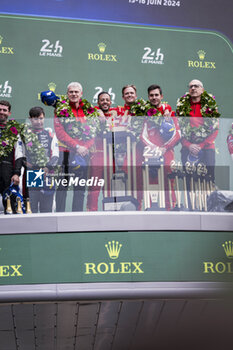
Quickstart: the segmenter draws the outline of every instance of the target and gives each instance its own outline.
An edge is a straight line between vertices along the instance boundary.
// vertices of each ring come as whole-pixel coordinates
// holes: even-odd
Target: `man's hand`
[[[189,146],[189,150],[193,155],[197,156],[201,149],[201,147],[197,144],[192,144]]]
[[[15,174],[15,175],[12,176],[11,181],[12,183],[13,181],[14,185],[19,185],[20,179],[19,181],[19,176]]]
[[[87,148],[84,146],[79,146],[77,150],[76,149],[76,153],[82,156],[83,157],[87,155],[89,151],[88,148]]]

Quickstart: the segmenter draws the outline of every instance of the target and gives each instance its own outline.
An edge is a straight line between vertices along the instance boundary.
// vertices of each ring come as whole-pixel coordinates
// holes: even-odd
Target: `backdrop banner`
[[[37,234],[7,235],[1,235],[0,240],[0,284],[68,283],[89,282],[109,282],[176,281],[232,282],[233,274],[233,232],[120,232],[74,233],[54,233]]]

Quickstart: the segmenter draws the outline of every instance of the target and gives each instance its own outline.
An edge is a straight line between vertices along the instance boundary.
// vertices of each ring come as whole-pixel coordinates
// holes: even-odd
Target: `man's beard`
[[[104,113],[108,112],[109,111],[109,107],[105,108],[101,107],[103,108],[101,108]]]
[[[0,114],[0,123],[3,124],[7,123],[7,116],[1,116]]]

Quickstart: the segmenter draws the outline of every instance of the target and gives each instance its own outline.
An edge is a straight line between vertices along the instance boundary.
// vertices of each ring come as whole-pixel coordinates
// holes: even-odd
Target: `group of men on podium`
[[[175,113],[167,103],[163,103],[163,94],[160,86],[155,84],[148,87],[148,102],[150,106],[150,110],[155,110],[157,114],[162,115],[165,121],[172,121],[174,127],[170,138],[164,139],[161,135],[158,129],[155,128],[149,113],[147,115],[141,131],[139,142],[141,146],[137,148],[137,167],[141,166],[143,158],[143,153],[142,151],[145,146],[158,149],[164,158],[164,163],[166,167],[166,172],[169,173],[169,167],[172,160],[174,160],[174,146],[181,141],[182,146],[181,153],[182,163],[185,164],[190,155],[199,158],[205,164],[214,167],[215,161],[215,149],[214,142],[218,133],[218,129],[208,133],[207,137],[200,142],[192,142],[182,134]],[[93,176],[103,177],[103,139],[99,136],[87,139],[75,137],[71,134],[58,117],[56,108],[55,107],[54,123],[54,127],[59,146],[59,161],[56,163],[62,167],[62,176],[65,177],[72,173],[82,179]],[[100,121],[107,123],[111,128],[112,120],[119,125],[127,125],[129,118],[137,118],[137,115],[132,116],[131,106],[137,102],[137,91],[135,85],[127,85],[122,88],[122,97],[124,101],[124,106],[111,107],[112,103],[110,94],[104,91],[98,95],[98,104],[97,108]],[[203,97],[204,89],[202,82],[196,79],[189,82],[189,92],[187,95],[189,98],[188,113],[184,114],[191,117],[192,127],[199,127],[204,124],[202,95]],[[67,88],[68,108],[73,117],[80,121],[85,127],[86,119],[86,112],[85,107],[82,101],[83,90],[81,84],[77,82],[71,82]],[[9,174],[3,170],[9,156],[13,154],[16,143],[13,143],[9,154],[0,153],[0,177],[4,184],[0,188],[2,197],[5,189],[9,186],[12,181],[18,184],[19,166],[19,161],[13,162],[13,158],[10,160],[11,166]],[[72,211],[84,211],[85,186],[74,186],[72,207]],[[98,202],[99,194],[101,187],[95,184],[88,192],[87,199],[87,210],[92,211],[98,210]],[[0,122],[1,138],[7,125],[10,114],[10,107],[4,101],[0,101]],[[66,202],[67,188],[63,188],[59,185],[56,191],[56,212],[62,212],[66,210]],[[169,206],[168,199],[166,199],[166,207]],[[141,181],[140,175],[137,175],[138,180]],[[176,111],[178,117],[180,108]]]

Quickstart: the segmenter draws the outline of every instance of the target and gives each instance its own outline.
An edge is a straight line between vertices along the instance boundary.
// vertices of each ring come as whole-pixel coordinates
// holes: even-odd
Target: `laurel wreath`
[[[5,157],[9,155],[12,151],[14,147],[14,144],[17,142],[18,138],[18,134],[20,134],[22,129],[22,125],[20,125],[17,121],[13,120],[9,120],[6,125],[1,131],[0,144],[0,157]]]
[[[25,146],[26,149],[30,159],[30,161],[33,165],[37,165],[38,167],[43,168],[48,164],[49,159],[46,155],[45,149],[43,147],[40,142],[36,133],[34,133],[30,126],[26,124],[24,124],[22,134],[22,138],[24,142]]]
[[[87,100],[81,98],[79,105],[82,109],[85,115],[85,123],[83,123],[75,117],[70,106],[69,101],[65,96],[61,96],[60,100],[56,104],[56,114],[59,119],[63,125],[66,132],[73,138],[77,138],[84,141],[92,139],[99,133],[101,129],[99,117],[98,110],[91,105]]]
[[[213,117],[217,118],[220,117],[220,113],[218,111],[218,107],[215,100],[215,96],[204,91],[201,96],[201,113],[203,117]],[[191,98],[190,94],[186,92],[186,94],[178,99],[177,102],[177,112],[179,116],[189,116],[190,113],[192,109],[191,108]]]
[[[160,128],[163,120],[163,116],[161,112],[152,105],[149,101],[145,101],[144,99],[137,99],[131,106],[130,110],[130,114],[132,117],[130,123],[130,129],[138,141],[140,139],[140,135],[143,127],[143,125],[147,117],[151,125],[157,128]]]
[[[181,131],[182,136],[190,142],[195,143],[200,143],[203,141],[216,130],[219,128],[218,118],[220,117],[220,113],[218,111],[218,107],[216,103],[215,98],[212,94],[208,94],[205,90],[201,96],[201,114],[204,119],[204,123],[198,127],[191,127],[190,122],[191,102],[191,97],[189,93],[187,93],[181,97],[177,101],[177,112],[178,116],[183,118],[179,118],[179,123]]]

